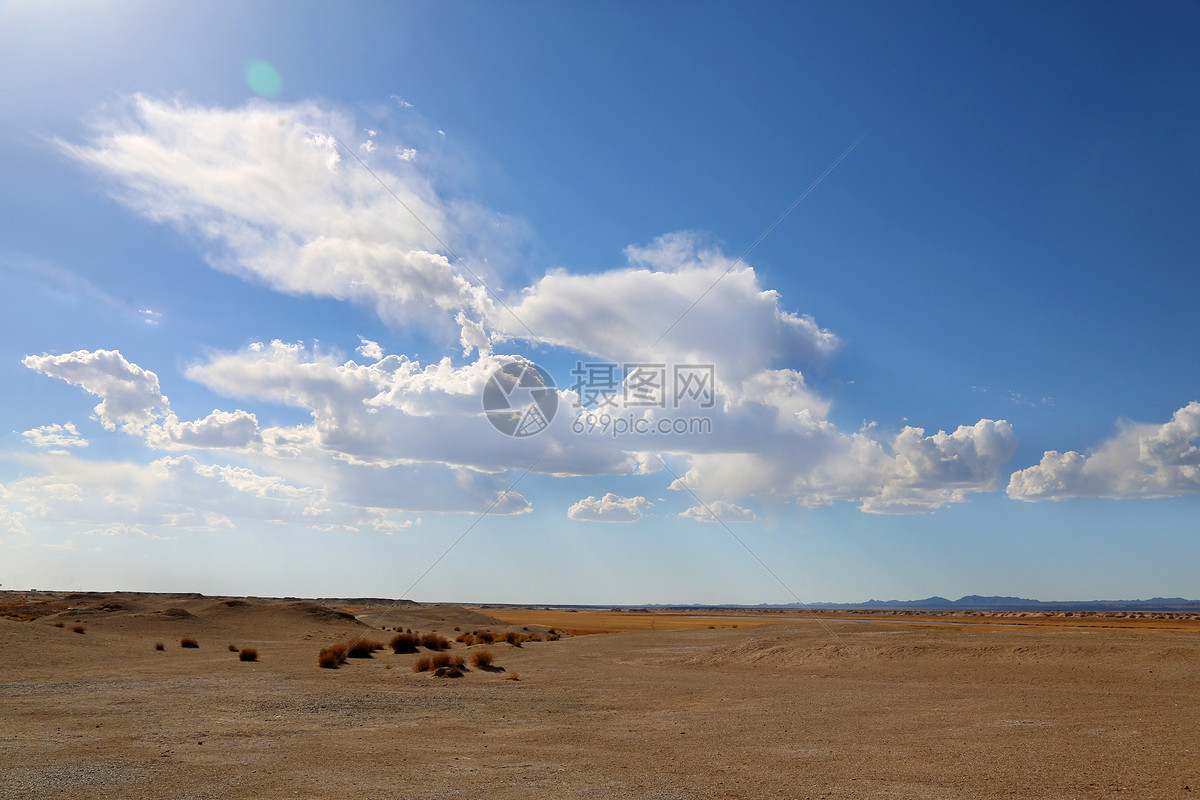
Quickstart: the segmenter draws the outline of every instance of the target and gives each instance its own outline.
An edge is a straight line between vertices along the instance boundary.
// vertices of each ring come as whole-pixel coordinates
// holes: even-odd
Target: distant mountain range
[[[1017,597],[968,595],[955,600],[939,596],[916,600],[871,600],[861,603],[809,603],[806,608],[819,609],[874,609],[1022,611],[1129,611],[1200,612],[1200,600],[1157,597],[1145,600],[1043,601]],[[653,605],[640,607],[662,609],[728,608],[755,608],[804,609],[805,605],[791,604],[775,604],[717,606],[716,605]]]

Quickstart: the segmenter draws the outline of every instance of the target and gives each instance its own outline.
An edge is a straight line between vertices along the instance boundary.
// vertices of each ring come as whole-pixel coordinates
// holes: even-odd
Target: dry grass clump
[[[460,668],[453,666],[438,667],[434,672],[434,677],[445,678],[460,678],[463,676],[463,672]]]
[[[374,652],[384,649],[384,645],[379,642],[359,639],[346,645],[347,649],[347,656],[351,658],[371,658]]]
[[[80,634],[84,634],[86,631],[86,627],[81,625],[74,625],[71,630],[75,633]]]
[[[444,637],[435,633],[427,633],[420,636],[420,645],[432,650],[443,650],[451,648],[450,642]]]
[[[504,641],[513,646],[521,648],[524,637],[517,633],[512,631],[509,631],[504,634]]]
[[[340,643],[324,648],[319,652],[318,661],[318,665],[322,668],[333,669],[337,669],[339,665],[346,662],[348,647],[345,643]]]
[[[253,662],[257,661],[258,654],[256,649],[252,648],[243,648],[239,654],[239,660],[243,662]]]
[[[512,671],[505,678],[505,680],[516,681],[520,681],[519,673]]]
[[[165,644],[162,642],[156,642],[154,649],[157,651],[165,651]]]
[[[233,644],[229,644],[228,647],[229,652],[239,652],[239,650],[237,646]]]
[[[199,648],[198,642],[194,639],[190,637],[183,637],[180,641],[180,646],[183,648],[194,649]]]
[[[445,653],[440,653],[431,659],[431,665],[436,669],[447,667],[451,666],[451,656]]]
[[[65,623],[61,621],[58,621],[54,623],[54,627],[59,628],[63,628],[65,625]]]
[[[479,650],[472,653],[470,657],[470,662],[473,667],[481,669],[486,669],[491,667],[494,658],[493,654],[485,650]]]
[[[452,660],[452,666],[457,667],[461,669],[465,669],[466,663],[465,658],[461,655],[455,655]]]
[[[495,635],[489,631],[483,631],[476,634],[476,642],[480,644],[493,644],[496,639]]]
[[[552,631],[546,634],[545,640],[549,642],[550,641],[556,641],[560,639],[560,634],[552,630]]]
[[[419,642],[419,638],[414,634],[410,632],[399,633],[391,639],[389,644],[395,654],[416,652]]]
[[[431,659],[427,657],[422,657],[415,662],[412,667],[412,671],[415,673],[425,672],[430,670],[431,666]]]
[[[475,643],[475,638],[473,634],[467,633],[462,633],[454,640],[469,646]]]

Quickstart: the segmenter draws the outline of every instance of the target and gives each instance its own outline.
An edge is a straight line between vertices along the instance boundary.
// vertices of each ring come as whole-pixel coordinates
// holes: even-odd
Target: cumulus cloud
[[[758,521],[758,517],[753,510],[720,500],[717,500],[707,504],[707,508],[699,505],[691,507],[680,513],[681,517],[703,522],[715,522],[719,520],[726,523],[748,523]]]
[[[568,510],[567,515],[571,520],[584,521],[622,523],[634,522],[642,518],[642,509],[652,505],[644,496],[624,497],[611,493],[607,493],[601,498],[589,496],[576,502]]]
[[[809,419],[774,447],[765,447],[760,451],[695,456],[685,476],[671,484],[674,489],[689,488],[702,496],[778,496],[795,498],[801,506],[814,507],[841,501],[857,502],[861,510],[872,513],[923,513],[951,503],[964,502],[970,494],[994,490],[999,486],[1001,468],[1015,450],[1017,442],[1009,422],[984,419],[972,426],[961,426],[951,434],[943,431],[927,436],[922,428],[907,427],[886,443],[860,432],[846,436],[828,422]]]
[[[839,339],[808,316],[785,310],[776,291],[763,289],[753,268],[743,263],[727,273],[734,261],[693,234],[679,233],[662,237],[646,248],[627,248],[627,266],[597,274],[573,274],[557,270],[537,281],[511,309],[522,325],[503,309],[492,309],[491,322],[496,329],[517,337],[525,334],[525,325],[545,342],[617,362],[670,362],[680,364],[715,364],[718,379],[728,392],[769,365],[786,360],[808,362],[822,360],[836,349]],[[705,298],[669,331],[669,327],[703,294]]]
[[[94,408],[96,417],[107,430],[116,430],[119,425],[126,433],[141,434],[167,407],[167,399],[162,395],[157,375],[127,361],[120,352],[114,350],[77,351],[61,355],[27,356],[23,361],[24,365],[43,374],[63,380],[101,398],[102,402]]]
[[[363,357],[375,361],[382,360],[384,352],[379,343],[360,336],[360,346],[356,348],[356,352]]]
[[[1162,424],[1124,424],[1116,435],[1087,455],[1076,452],[1046,451],[1038,464],[1012,473],[1006,492],[1010,498],[1026,501],[1057,500],[1079,497],[1097,497],[1117,499],[1169,497],[1200,492],[1200,402],[1194,401],[1174,413],[1170,421]]]
[[[140,98],[83,143],[60,143],[66,153],[106,176],[118,199],[151,220],[176,226],[204,244],[211,265],[287,292],[369,304],[383,319],[444,333],[447,345],[456,334],[466,364],[447,358],[423,364],[360,336],[359,363],[317,348],[274,341],[212,356],[187,368],[186,377],[226,396],[288,405],[310,413],[309,425],[261,427],[252,411],[214,412],[204,419],[180,422],[159,389],[157,377],[111,350],[26,358],[29,367],[80,385],[103,399],[96,412],[104,427],[142,436],[151,447],[167,450],[219,450],[296,487],[319,487],[322,502],[357,508],[355,519],[321,520],[319,525],[357,525],[366,507],[425,511],[478,509],[500,498],[499,511],[524,514],[530,505],[518,492],[505,492],[504,472],[530,468],[553,475],[652,474],[660,465],[649,449],[686,461],[685,485],[725,502],[756,495],[787,496],[806,506],[845,500],[879,514],[924,511],[994,489],[1016,441],[1007,422],[987,420],[930,436],[913,427],[884,440],[866,431],[844,434],[829,419],[830,403],[809,386],[804,372],[837,351],[838,337],[765,286],[751,264],[738,263],[698,234],[677,232],[626,250],[623,263],[603,273],[581,274],[557,271],[505,288],[504,256],[521,226],[486,209],[450,199],[426,172],[432,158],[371,166],[420,221],[407,214],[352,157],[344,161],[334,134],[358,142],[363,127],[344,115],[310,103],[220,109]],[[563,348],[601,361],[713,365],[715,398],[705,413],[712,426],[657,440],[574,431],[576,390],[560,388],[560,413],[544,434],[516,441],[487,428],[479,395],[490,374],[512,358],[494,350],[516,339]],[[456,270],[442,241],[499,257],[472,260],[512,310],[495,304],[488,291]],[[637,420],[654,423],[680,415],[672,408],[637,409]],[[368,130],[368,140],[412,160],[386,133]],[[582,500],[578,514],[596,513]]]
[[[28,443],[36,447],[46,449],[53,448],[52,452],[65,452],[65,448],[89,446],[89,442],[80,434],[74,423],[69,422],[65,424],[52,424],[24,431],[22,435]]]
[[[186,449],[190,448],[209,449],[240,449],[249,447],[262,441],[257,419],[254,414],[240,410],[229,412],[214,410],[210,415],[200,420],[181,422],[175,414],[170,414],[161,425],[153,426],[147,429],[147,444],[159,449]]]

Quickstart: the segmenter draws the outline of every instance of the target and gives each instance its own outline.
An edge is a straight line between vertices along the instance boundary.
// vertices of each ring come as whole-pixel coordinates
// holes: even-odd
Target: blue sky
[[[1195,596],[1200,560],[1200,326],[1196,188],[1200,170],[1199,12],[1187,4],[852,4],[126,4],[8,2],[0,10],[0,580],[5,586],[291,595],[400,595],[469,527],[465,538],[409,593],[416,599],[556,603],[849,601],[979,593],[1066,599]],[[623,419],[704,418],[711,427],[684,435],[580,434],[570,371],[576,363],[712,364],[714,407],[613,407]],[[480,411],[490,373],[516,357],[542,365],[559,387],[559,411],[549,429],[518,441],[495,430]],[[277,70],[282,89],[265,98],[247,82],[247,66],[260,60]],[[855,141],[859,144],[740,262],[736,259]],[[791,588],[780,587],[730,534],[751,547]]]

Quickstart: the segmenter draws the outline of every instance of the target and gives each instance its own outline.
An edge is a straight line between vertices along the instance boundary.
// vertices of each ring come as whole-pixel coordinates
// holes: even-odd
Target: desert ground
[[[381,604],[370,600],[277,600],[141,594],[0,593],[0,798],[742,798],[1184,798],[1200,796],[1200,619],[973,619],[962,625],[930,624],[944,619],[825,615],[822,623],[781,621],[768,615],[670,614]],[[429,651],[396,654],[389,648],[326,670],[316,664],[319,649],[357,639],[387,643],[397,628],[454,637],[475,631],[531,637],[520,644],[454,645],[445,653],[469,659],[462,678],[411,670]],[[483,649],[495,656],[492,670],[469,667],[470,655]],[[256,649],[257,661],[242,661],[229,647]]]

